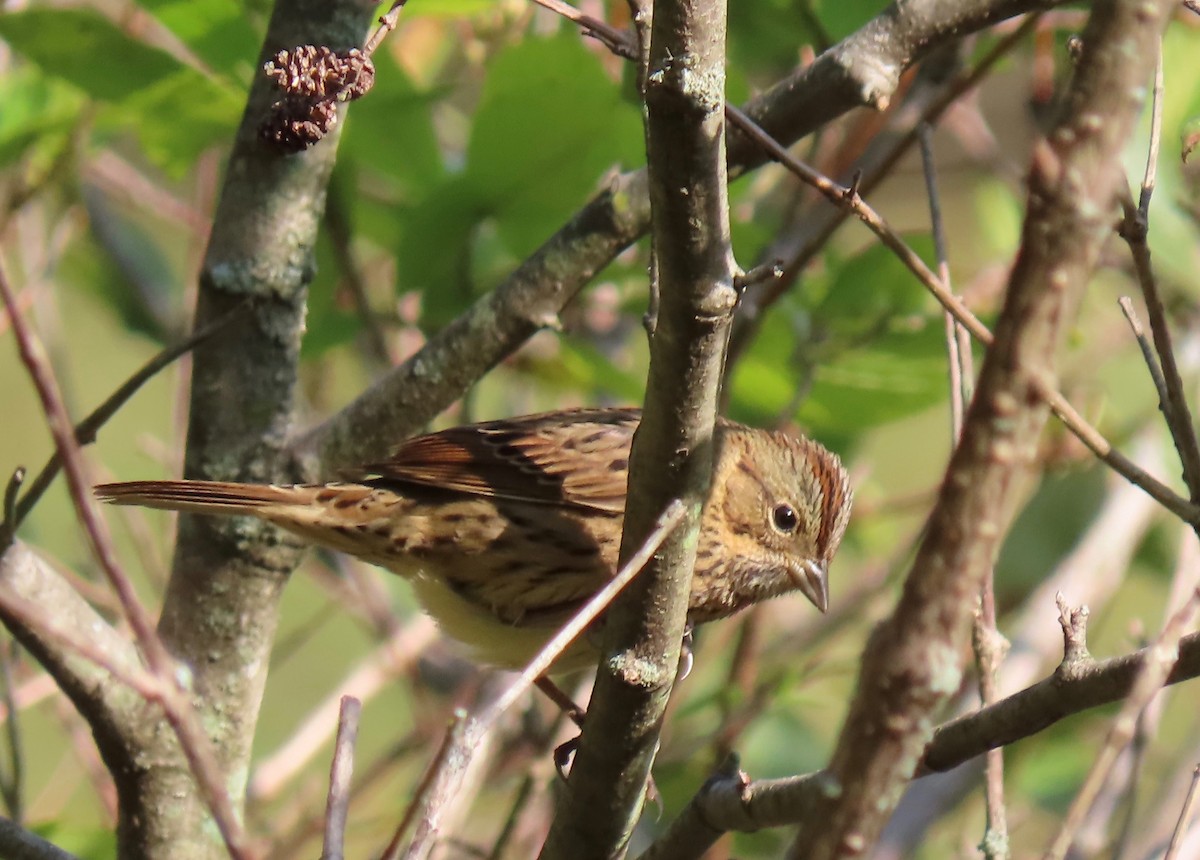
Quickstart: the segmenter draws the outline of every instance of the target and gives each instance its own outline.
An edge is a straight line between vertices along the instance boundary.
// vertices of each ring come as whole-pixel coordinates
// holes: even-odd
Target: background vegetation
[[[41,339],[70,415],[79,421],[154,353],[190,332],[199,289],[204,320],[232,307],[240,319],[199,348],[211,401],[186,457],[193,468],[260,480],[313,477],[419,429],[568,406],[641,403],[647,374],[648,246],[635,171],[647,162],[635,68],[565,20],[525,1],[413,0],[375,54],[376,88],[344,113],[338,135],[298,157],[253,150],[256,118],[273,97],[259,74],[261,56],[298,43],[361,45],[373,12],[356,4],[281,5],[227,0],[5,4],[0,24],[0,258],[25,324]],[[945,315],[911,271],[867,229],[797,179],[738,140],[729,192],[733,250],[744,269],[781,259],[784,277],[751,284],[736,315],[722,412],[747,424],[802,429],[839,453],[852,471],[857,509],[832,573],[832,611],[822,618],[793,596],[701,631],[695,672],[675,690],[654,771],[663,812],[645,814],[632,840],[635,854],[661,835],[731,749],[754,780],[808,773],[827,765],[855,687],[859,656],[872,626],[891,612],[947,468],[953,440]],[[905,71],[886,92],[845,94],[820,61],[856,62],[881,21],[913,22],[881,4],[757,1],[730,6],[726,95],[770,118],[770,87],[795,75],[810,114],[791,107],[775,132],[801,159],[845,183],[859,171],[865,198],[931,267],[937,267],[928,182],[913,131],[924,116],[953,290],[987,324],[996,320],[1021,239],[1029,165],[1073,78],[1072,44],[1090,11],[1041,3],[928,4],[927,31],[890,62]],[[464,662],[421,615],[404,583],[348,558],[309,551],[291,576],[292,547],[212,528],[189,536],[227,561],[241,551],[262,565],[263,616],[234,614],[234,622],[262,634],[252,659],[207,627],[190,640],[168,619],[167,644],[210,688],[204,636],[213,636],[213,666],[243,666],[245,718],[230,741],[201,704],[224,785],[238,807],[244,785],[247,840],[262,857],[316,856],[322,832],[338,696],[363,700],[345,855],[376,856],[400,825],[457,707],[481,708],[505,682]],[[997,672],[1000,697],[1051,674],[1064,653],[1054,594],[1091,609],[1088,647],[1102,658],[1141,648],[1196,588],[1195,532],[1107,467],[1052,418],[1029,461],[1014,464],[1016,516],[994,566],[997,627],[1013,644]],[[7,817],[79,857],[113,857],[118,842],[116,797],[150,797],[115,784],[86,722],[10,604],[2,612],[22,643],[5,641],[2,666],[8,732],[2,774]],[[1116,299],[1128,295],[1146,320],[1132,254],[1112,229],[1060,356],[1059,391],[1121,451],[1185,497],[1178,460],[1141,352]],[[437,857],[534,856],[545,837],[560,788],[549,751],[574,731],[531,694],[478,746],[454,800],[442,803]],[[1199,208],[1196,169],[1182,159],[1200,115],[1197,17],[1181,7],[1162,41],[1161,143],[1148,239],[1187,395],[1195,394]],[[1200,753],[1193,682],[1155,697],[1075,840],[1074,856],[1158,857],[1175,824]],[[1008,841],[1019,856],[1042,850],[1062,823],[1117,711],[1114,705],[1071,717],[1004,751]],[[191,355],[155,376],[103,428],[85,456],[89,481],[176,476],[184,467]],[[979,762],[913,783],[874,857],[974,857],[986,830]],[[130,640],[138,634],[108,586],[60,478],[20,527],[19,540]],[[40,466],[55,450],[27,367],[8,343],[0,354],[0,475]],[[118,557],[152,618],[168,595],[176,528],[166,514],[107,510]],[[225,851],[210,825],[166,825],[127,856],[211,856]],[[724,836],[712,856],[779,857],[794,831],[778,827]],[[1151,125],[1147,108],[1123,158],[1136,198]],[[971,670],[936,722],[978,706],[977,680]],[[589,2],[582,10],[619,28],[630,26],[626,4]],[[230,212],[271,182],[253,218],[282,213],[267,229]],[[108,703],[109,713],[162,729],[156,708]],[[249,442],[210,447],[240,422],[258,427]],[[293,348],[303,319],[296,378],[279,376]],[[177,751],[162,754],[184,785],[192,780]],[[258,386],[278,392],[278,403],[242,395]],[[460,335],[458,350],[414,354]],[[13,340],[12,316],[0,314],[0,339]],[[270,659],[260,714],[254,689]]]

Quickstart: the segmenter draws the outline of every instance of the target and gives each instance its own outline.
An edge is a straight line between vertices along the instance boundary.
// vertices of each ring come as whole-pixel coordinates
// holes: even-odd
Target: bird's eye
[[[773,508],[772,517],[774,525],[779,531],[786,533],[790,533],[795,531],[799,522],[798,515],[792,506],[786,503],[780,503]]]

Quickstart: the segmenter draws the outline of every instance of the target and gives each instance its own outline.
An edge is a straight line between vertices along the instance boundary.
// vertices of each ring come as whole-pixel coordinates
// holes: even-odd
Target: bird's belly
[[[557,631],[565,619],[558,620],[554,623],[533,623],[518,625],[506,623],[483,607],[466,599],[435,576],[419,573],[409,578],[419,602],[447,635],[467,646],[475,660],[502,668],[523,669]],[[597,659],[595,648],[584,633],[572,643],[554,663],[550,672],[557,673],[573,671],[594,665]]]

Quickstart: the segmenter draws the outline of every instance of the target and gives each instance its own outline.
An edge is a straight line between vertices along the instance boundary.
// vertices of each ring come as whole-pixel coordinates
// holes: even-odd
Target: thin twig
[[[979,341],[989,347],[992,342],[992,333],[962,302],[942,285],[941,281],[920,258],[853,189],[844,187],[799,161],[739,109],[727,104],[726,113],[731,122],[762,147],[781,164],[837,205],[849,207],[863,222],[917,277],[941,305]],[[1077,412],[1061,394],[1040,377],[1033,382],[1038,393],[1048,404],[1056,416],[1101,460],[1146,492],[1168,510],[1190,525],[1200,524],[1200,506],[1181,497],[1113,448],[1109,442]]]
[[[940,279],[947,289],[952,289],[946,244],[945,233],[932,148],[932,126],[927,122],[921,122],[917,128],[919,145],[930,211],[930,221]],[[949,389],[951,412],[952,438],[956,444],[960,436],[965,412],[965,402],[963,396],[963,368],[957,334],[959,325],[950,312],[943,309],[950,381]]]
[[[12,667],[18,653],[19,645],[14,639],[0,658],[0,680],[3,702],[7,711],[6,730],[9,751],[9,773],[5,774],[0,788],[8,810],[8,817],[19,825],[23,819],[24,754],[20,728],[20,715],[14,693]]]
[[[388,33],[395,29],[400,13],[408,0],[395,0],[389,11],[378,19],[379,27],[373,32],[364,46],[363,53],[369,57],[376,50]]]
[[[748,270],[740,273],[735,279],[735,286],[740,292],[756,284],[777,280],[783,276],[783,265],[782,260],[775,259],[755,266]]]
[[[526,774],[519,784],[506,819],[487,856],[487,860],[500,860],[507,855],[507,849],[516,829],[520,814],[533,795],[535,780],[532,774]]]
[[[987,76],[1000,60],[1033,31],[1041,15],[1034,13],[1026,16],[1016,28],[995,43],[970,72],[958,78],[917,110],[897,111],[897,118],[906,120],[900,127],[908,126],[907,132],[894,134],[887,148],[875,154],[868,150],[858,163],[868,162],[868,172],[864,179],[864,190],[871,190],[882,181],[917,140],[919,127],[922,122],[934,122],[965,94],[973,89]],[[794,284],[799,274],[813,259],[834,233],[852,213],[852,209],[840,206],[830,215],[820,219],[821,211],[814,209],[802,219],[809,222],[817,221],[819,226],[807,230],[809,235],[804,244],[793,253],[785,264],[784,276],[767,290],[751,307],[742,312],[742,317],[752,321],[740,333],[736,332],[731,347],[731,361],[738,355],[749,338],[746,329],[763,319],[766,310],[781,299]],[[919,113],[918,117],[908,120],[906,114]]]
[[[1160,39],[1159,44],[1152,104],[1150,137],[1146,165],[1136,208],[1129,193],[1125,192],[1123,204],[1125,215],[1119,232],[1128,245],[1134,261],[1134,267],[1144,298],[1155,349],[1161,367],[1163,380],[1160,389],[1160,404],[1170,433],[1181,460],[1184,478],[1192,501],[1200,501],[1200,441],[1197,437],[1178,366],[1164,307],[1153,270],[1148,242],[1149,208],[1156,180],[1156,166],[1160,147],[1163,104],[1163,59]],[[1193,527],[1200,535],[1200,523],[1192,522]]]
[[[345,833],[353,768],[354,750],[362,707],[359,700],[351,696],[344,696],[341,701],[337,734],[331,768],[326,810],[325,827],[321,860],[344,860]]]
[[[122,384],[91,413],[74,427],[74,440],[79,447],[94,443],[100,429],[144,384],[179,358],[191,351],[240,315],[248,305],[247,301],[204,326],[185,339],[160,351]],[[17,505],[11,522],[13,533],[20,526],[62,468],[62,457],[57,449],[29,486]]]
[[[485,731],[533,685],[540,676],[544,675],[558,657],[607,607],[612,601],[639,573],[658,549],[663,541],[683,518],[686,510],[681,501],[675,499],[660,516],[640,548],[632,555],[622,569],[573,616],[538,653],[517,678],[488,708],[477,721]]]
[[[55,378],[40,342],[16,311],[15,299],[4,270],[0,265],[0,295],[9,311],[18,350],[37,391],[66,476],[71,497],[93,553],[119,600],[148,666],[164,688],[175,695],[159,692],[167,719],[179,739],[180,747],[230,853],[237,858],[247,857],[244,832],[216,762],[208,735],[201,730],[184,692],[177,685],[176,666],[159,637],[130,580],[118,563],[103,520],[96,514],[79,448]]]
[[[54,643],[61,651],[75,654],[107,672],[115,681],[132,689],[147,702],[163,704],[167,696],[159,679],[142,667],[126,665],[116,661],[111,653],[94,642],[84,631],[72,626],[59,623],[50,610],[43,606],[8,590],[0,590],[0,606],[6,614],[20,620],[24,627],[37,631],[39,637]]]
[[[597,39],[615,55],[630,60],[638,60],[636,37],[632,34],[618,29],[592,16],[583,13],[561,0],[533,0],[533,2],[577,24],[585,35]]]
[[[974,618],[972,642],[977,666],[981,704],[986,707],[998,700],[997,677],[1008,643],[997,628],[994,587],[994,567],[988,566],[980,591],[980,604]],[[1007,817],[1005,805],[1003,751],[998,748],[987,752],[985,774],[986,826],[980,848],[989,860],[1002,860],[1009,856]],[[970,357],[969,340],[965,353],[960,348],[960,325],[948,310],[944,310],[950,382],[952,437],[956,445],[961,437],[966,406],[965,391],[971,377],[967,367]],[[932,129],[927,122],[918,126],[918,133],[940,279],[946,290],[952,292],[946,241],[932,149]]]
[[[1093,765],[1078,792],[1056,836],[1043,856],[1045,860],[1061,860],[1066,854],[1078,829],[1121,750],[1128,744],[1134,733],[1138,716],[1166,681],[1179,656],[1179,644],[1184,631],[1190,627],[1200,608],[1200,590],[1195,590],[1188,601],[1171,616],[1151,648],[1146,649],[1147,658],[1140,666],[1131,689],[1111,727]]]
[[[1200,764],[1193,770],[1193,776],[1185,800],[1175,827],[1167,850],[1164,855],[1163,860],[1174,860],[1182,843],[1184,835],[1187,831],[1187,825],[1197,798],[1197,788],[1200,783]]]
[[[1184,479],[1193,500],[1200,500],[1200,448],[1194,428],[1166,319],[1166,313],[1150,261],[1150,253],[1146,238],[1146,226],[1127,203],[1125,222],[1120,232],[1129,246],[1134,262],[1134,266],[1143,294],[1154,343],[1162,371],[1164,398],[1160,401],[1163,413],[1182,464]],[[1189,523],[1196,527],[1198,522],[1189,518]]]
[[[16,510],[17,496],[26,476],[26,469],[22,466],[18,466],[13,472],[6,485],[0,515],[0,552],[6,551],[15,534]]]
[[[1168,389],[1152,345],[1146,335],[1144,329],[1129,297],[1122,297],[1117,301],[1129,324],[1136,341],[1142,353],[1147,369],[1150,374],[1160,402],[1165,403],[1169,396]]]
[[[273,840],[271,848],[260,860],[291,860],[303,854],[303,850],[319,832],[323,822],[320,816],[311,812],[301,801],[294,804],[273,820],[276,832],[281,831],[283,835]],[[429,744],[416,733],[411,733],[395,743],[360,770],[360,776],[351,789],[351,802],[377,788],[381,781],[387,778],[403,757],[425,750]]]
[[[456,748],[461,749],[467,739],[469,724],[466,710],[457,707],[452,715],[451,722],[434,757],[418,785],[390,842],[381,855],[381,860],[397,860],[401,857],[400,848],[401,841],[413,823],[425,799],[429,794],[440,772],[449,765],[453,752]],[[413,846],[411,845],[405,857],[411,853]],[[414,839],[414,843],[420,838],[419,833]]]
[[[1151,124],[1146,166],[1139,196],[1138,211],[1141,220],[1148,225],[1148,212],[1151,199],[1156,182],[1156,166],[1160,150],[1164,94],[1164,75],[1161,38],[1160,40],[1155,75],[1155,82],[1152,99]]]
[[[272,799],[295,780],[297,775],[336,731],[341,695],[352,695],[361,702],[369,702],[411,666],[420,654],[437,636],[436,626],[428,615],[419,615],[412,623],[396,629],[390,636],[339,680],[335,687],[339,692],[328,696],[311,708],[294,732],[259,762],[250,779],[248,794],[260,801]]]

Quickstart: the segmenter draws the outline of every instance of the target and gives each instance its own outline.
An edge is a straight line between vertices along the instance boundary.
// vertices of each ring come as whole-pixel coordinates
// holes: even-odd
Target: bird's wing
[[[454,428],[408,440],[385,462],[368,465],[365,471],[374,476],[368,483],[405,483],[451,490],[468,494],[543,504],[571,506],[615,514],[623,513],[626,493],[629,449],[641,412],[635,409],[593,409],[547,413]]]

